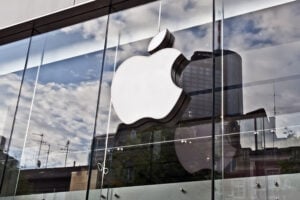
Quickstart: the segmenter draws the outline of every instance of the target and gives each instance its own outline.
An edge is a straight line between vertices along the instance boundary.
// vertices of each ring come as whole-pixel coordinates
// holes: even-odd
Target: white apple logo
[[[147,56],[134,56],[124,61],[119,67],[115,73],[111,88],[111,101],[118,116],[122,122],[128,125],[137,124],[142,124],[148,121],[155,121],[164,123],[168,123],[174,119],[189,99],[189,98],[177,84],[179,75],[188,63],[187,59],[183,56],[181,52],[173,48],[168,48],[173,46],[174,37],[168,30],[164,30],[154,37],[151,41],[148,47],[148,52],[153,55]]]

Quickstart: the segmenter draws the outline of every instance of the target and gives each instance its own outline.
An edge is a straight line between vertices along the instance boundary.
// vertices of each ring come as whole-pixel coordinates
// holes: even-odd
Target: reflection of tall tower
[[[183,117],[184,119],[197,118],[202,118],[211,117],[212,107],[212,92],[211,94],[212,86],[212,53],[208,52],[196,51],[192,57],[190,63],[183,72],[181,79],[181,83],[184,91],[192,97],[189,105]],[[221,80],[221,65],[223,61],[223,75],[224,80],[223,84],[224,94],[224,113],[225,117],[228,116],[243,115],[243,102],[242,79],[242,62],[241,57],[236,53],[225,49],[222,56],[220,50],[216,54],[216,104],[216,115],[220,115],[221,111],[221,91],[222,87]],[[221,59],[223,55],[223,60]]]

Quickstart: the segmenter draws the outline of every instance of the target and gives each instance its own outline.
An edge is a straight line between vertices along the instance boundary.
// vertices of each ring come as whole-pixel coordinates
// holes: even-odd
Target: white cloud
[[[37,154],[39,144],[40,136],[33,135],[32,133],[44,134],[44,140],[51,145],[52,151],[59,155],[65,155],[60,149],[65,145],[67,140],[70,140],[70,148],[72,152],[70,155],[70,160],[77,160],[77,164],[87,165],[87,156],[90,148],[90,144],[92,137],[98,88],[98,81],[90,81],[88,82],[81,82],[77,84],[60,84],[51,82],[46,84],[38,83],[31,116],[29,129],[23,157],[22,164],[31,167],[35,166],[35,160],[31,159]],[[26,132],[27,123],[30,107],[33,88],[32,82],[24,82],[19,108],[17,116],[10,154],[20,159]],[[18,87],[21,78],[14,74],[10,74],[3,77],[0,81],[5,81],[0,85],[9,89],[1,92],[3,99],[8,99],[11,101],[1,101],[1,111],[11,107],[11,104],[15,104],[18,91]],[[8,138],[10,132],[11,126],[7,126],[2,134]],[[64,159],[58,161],[57,167],[63,165]],[[60,157],[50,155],[49,163],[56,157]],[[45,151],[40,155],[45,157]],[[42,149],[46,149],[45,144]],[[75,157],[71,158],[73,154]]]
[[[224,48],[236,51],[242,57],[243,79],[244,86],[243,90],[244,112],[246,113],[263,107],[266,111],[268,116],[273,116],[276,110],[276,127],[277,129],[274,143],[272,137],[266,138],[266,143],[268,147],[274,147],[285,148],[299,145],[299,116],[298,114],[300,105],[298,100],[300,95],[299,86],[299,80],[296,76],[300,74],[298,63],[300,57],[299,48],[300,30],[297,23],[300,19],[299,7],[300,3],[294,3],[271,8],[225,20],[224,27]],[[289,135],[284,133],[285,126],[296,133]]]

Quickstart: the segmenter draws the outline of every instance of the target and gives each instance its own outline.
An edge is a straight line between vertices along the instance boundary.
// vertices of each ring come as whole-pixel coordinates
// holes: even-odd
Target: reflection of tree
[[[299,148],[295,147],[289,149],[290,153],[289,151],[290,158],[286,160],[277,161],[280,167],[280,173],[283,174],[296,173],[300,173],[300,152]]]
[[[300,161],[298,160],[299,161],[293,160],[289,160],[285,161],[279,161],[279,166],[281,167],[281,171],[279,171],[283,174],[295,173],[299,173],[300,171]]]
[[[109,165],[110,172],[105,176],[104,187],[115,187],[152,184],[166,183],[186,181],[205,180],[210,179],[211,169],[204,169],[192,174],[188,173],[182,166],[178,160],[175,150],[174,138],[175,128],[156,126],[143,131],[139,131],[131,129],[118,132],[115,143],[116,148],[111,151]]]
[[[22,173],[21,173],[19,178],[18,185],[17,195],[22,195],[31,194],[32,192],[33,190],[34,192],[34,188],[30,183],[29,185],[29,181],[24,177]]]

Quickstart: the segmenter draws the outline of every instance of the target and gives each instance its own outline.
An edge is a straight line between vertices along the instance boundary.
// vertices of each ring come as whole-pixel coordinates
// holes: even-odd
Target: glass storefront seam
[[[127,186],[127,183],[129,187],[131,184],[146,185],[144,186],[148,185],[156,183],[157,182],[151,182],[153,181],[151,177],[156,175],[159,179],[160,178],[159,175],[165,175],[162,173],[164,173],[168,172],[163,170],[167,170],[166,169],[162,169],[161,171],[158,171],[163,174],[159,174],[157,171],[157,174],[152,174],[150,169],[149,171],[151,172],[147,173],[146,174],[146,175],[149,174],[150,177],[148,181],[145,177],[141,177],[143,178],[143,182],[141,183],[137,183],[125,182],[127,180],[124,180],[124,183],[122,185],[120,184],[121,187]],[[133,151],[134,149],[132,150],[128,147],[132,147],[131,146],[126,144],[127,145],[121,145],[120,148],[119,153],[114,151],[115,155],[125,155],[123,158],[119,156],[120,161],[121,161],[125,158],[126,154],[128,156],[130,156],[130,151],[132,151],[132,155],[131,156],[135,155]],[[137,137],[134,135],[138,135],[142,136],[143,133],[146,137],[146,133],[141,131],[139,132],[138,132],[133,129],[131,133],[127,133],[119,132],[120,136],[121,134],[124,135],[119,137],[125,137],[122,139],[125,139],[126,135],[124,134],[130,135],[132,138],[133,139]],[[152,130],[151,133],[148,134],[152,135],[149,140],[147,144],[149,144],[149,149],[153,149],[153,143],[154,139],[153,137],[154,133]],[[124,165],[128,165],[128,167],[130,167],[130,165],[138,164],[139,163],[134,163],[134,159],[132,158],[127,158],[128,162],[128,164],[127,163]],[[211,75],[208,75],[210,80],[211,80],[211,76],[212,72],[211,62],[210,61],[207,67],[210,73],[209,74]],[[128,173],[130,177],[130,171],[133,174],[138,172],[134,172],[131,168],[126,169],[123,165],[122,167],[124,171],[127,170],[126,173]],[[154,150],[150,150],[150,161],[147,161],[150,163],[147,163],[145,160],[143,164],[148,164],[151,166],[152,162],[153,162],[151,156],[153,156],[151,153],[151,151],[152,151],[153,154],[153,151]],[[177,135],[181,134],[181,137],[188,137],[182,134],[184,133],[180,132],[185,129],[184,128],[178,128]],[[211,127],[210,130],[200,131],[198,132],[205,132],[207,131],[207,134],[209,131],[209,136],[208,136],[211,140]],[[202,49],[203,47],[195,45],[193,51],[200,49],[198,48]],[[147,172],[147,168],[144,167],[144,168],[141,167],[140,171],[142,172]],[[166,181],[164,182],[163,176],[162,179],[163,180],[157,180],[163,182],[161,183],[168,183],[168,181],[172,182],[166,178]],[[177,144],[181,142],[175,139],[174,141],[175,145],[179,145]],[[163,26],[165,26],[167,27],[165,28],[169,28],[170,24],[166,24],[166,26],[164,21]],[[205,158],[210,161],[207,162],[211,163],[211,156]],[[212,54],[212,49],[210,46],[209,49],[207,51],[211,53],[209,54]],[[117,174],[119,175],[118,179],[124,178],[120,176],[125,176],[122,174]],[[167,9],[172,6],[173,1],[171,4],[166,6]],[[141,151],[138,153],[138,151],[136,155],[141,155],[139,156],[143,155]],[[162,144],[167,143],[163,138]],[[172,135],[172,128],[168,128]],[[208,119],[210,122],[211,118],[211,114]],[[208,189],[206,192],[210,194],[211,193]],[[211,39],[209,39],[209,44],[211,44]],[[211,106],[208,106],[210,111],[211,111]],[[159,131],[163,128],[159,128],[158,126],[158,131]],[[162,134],[167,135],[167,133],[162,132]],[[172,142],[173,140],[170,140],[171,145],[174,142]],[[211,95],[211,86],[209,89]],[[118,150],[118,149],[119,144],[115,149]],[[211,152],[211,147],[209,147],[209,151]],[[212,172],[209,172],[209,178]],[[172,152],[172,147],[173,146],[169,147],[171,150]],[[107,188],[113,187],[117,187],[112,185],[113,186],[111,186]],[[210,102],[211,102],[211,98],[208,98]],[[207,181],[207,182],[211,183],[211,180]],[[212,34],[207,34],[211,37]],[[208,81],[210,86],[210,84],[211,82],[212,81]],[[188,145],[191,145],[193,141],[189,141],[192,142]],[[143,46],[140,47],[142,47],[146,44],[142,43]],[[188,131],[191,132],[192,128]],[[178,31],[178,34],[180,34],[180,31]],[[142,144],[145,146],[146,146],[143,142]],[[195,155],[199,154],[195,152]],[[191,114],[190,118],[192,118],[193,119]],[[127,142],[130,143],[129,139]],[[134,55],[135,55],[133,51],[132,53]],[[198,82],[195,82],[195,86],[196,84]],[[178,153],[180,153],[180,149],[179,152],[175,152]],[[177,1],[180,2],[184,2],[182,1]],[[208,9],[211,10],[211,7]],[[123,150],[123,146],[124,148],[124,153]],[[135,192],[138,194],[138,191]],[[176,1],[174,4],[176,5]],[[169,14],[171,13],[165,12]],[[182,32],[184,33],[184,29]],[[176,38],[179,39],[180,42],[180,38]],[[128,58],[128,54],[126,57]],[[190,137],[194,137],[196,136],[192,136]],[[197,142],[195,139],[195,143]],[[184,42],[184,40],[182,37],[181,40],[182,38]],[[187,163],[185,166],[188,165]],[[172,15],[171,15],[172,17],[174,16]],[[176,30],[173,31],[176,32]],[[151,34],[150,38],[152,36]],[[131,45],[130,42],[129,45]],[[178,130],[182,129],[181,130],[181,131]],[[116,165],[116,163],[114,163],[115,165]],[[168,170],[172,170],[170,169],[168,169]],[[112,181],[114,181],[113,178]],[[211,198],[212,197],[208,198],[211,199]],[[132,31],[131,28],[130,30]],[[125,29],[124,32],[126,31]],[[196,32],[195,29],[194,31]],[[210,57],[211,60],[211,55]],[[108,106],[110,105],[105,105]],[[195,111],[197,110],[192,110]],[[130,128],[128,131],[129,132]],[[121,140],[120,143],[122,142]],[[183,144],[178,144],[181,145]],[[158,158],[158,160],[157,163],[159,160]],[[142,161],[144,160],[139,160]],[[131,162],[132,164],[129,163]],[[179,175],[178,178],[180,177]],[[111,178],[113,177],[108,177]],[[179,185],[181,184],[180,182]],[[169,15],[168,17],[170,17]],[[184,124],[183,122],[182,124]],[[173,137],[172,139],[174,139]],[[140,146],[142,146],[141,144]],[[163,145],[162,147],[164,147]],[[187,145],[186,147],[188,147]],[[125,149],[126,147],[126,151]],[[117,159],[116,157],[115,159]],[[191,160],[193,160],[192,158]],[[183,164],[185,164],[184,162]],[[135,167],[134,165],[133,167]],[[183,178],[182,176],[181,178]],[[210,15],[211,17],[211,14]],[[192,51],[192,48],[191,49]],[[195,113],[196,115],[196,112]],[[146,148],[145,149],[146,151]],[[171,164],[170,165],[171,167]],[[179,182],[179,179],[178,180]]]
[[[225,94],[224,90],[225,86],[224,79],[224,56],[223,33],[224,8],[224,0],[214,0],[215,4],[214,8],[214,26],[215,30],[213,38],[214,38],[214,48],[215,52],[214,54],[215,58],[218,57],[218,61],[214,60],[214,74],[216,79],[216,66],[220,70],[220,74],[218,78],[220,80],[215,80],[215,85],[214,89],[220,91],[214,91],[220,93],[220,99],[214,105],[216,110],[216,104],[220,104],[219,110],[215,111],[220,114],[214,117],[218,120],[213,123],[213,125],[215,128],[215,132],[213,132],[215,135],[212,141],[213,141],[214,145],[213,150],[214,151],[213,155],[215,162],[218,154],[221,160],[219,164],[221,166],[217,166],[216,161],[214,166],[214,170],[216,173],[217,169],[215,168],[221,168],[221,172],[218,172],[222,175],[219,178],[215,177],[213,179],[215,187],[214,188],[214,195],[213,200],[218,199],[224,199],[223,194],[224,189],[223,185],[224,175],[224,129],[225,107],[224,98],[225,100],[224,94]],[[221,130],[216,134],[216,125]],[[213,94],[216,95],[216,93]]]
[[[216,71],[215,73],[216,65],[216,39],[215,39],[217,35],[216,28],[216,0],[213,0],[212,5],[212,54],[212,100],[212,112],[211,117],[212,115],[211,122],[212,126],[211,141],[212,145],[211,149],[212,153],[211,168],[212,168],[211,173],[211,200],[215,200],[215,163],[216,165],[215,158],[215,134],[216,128],[215,130],[216,116],[216,105],[215,107],[216,101]]]
[[[7,168],[7,162],[8,162],[10,146],[12,141],[12,137],[14,132],[15,125],[17,113],[18,113],[18,109],[22,91],[22,87],[24,82],[24,79],[28,63],[29,59],[30,52],[32,40],[34,29],[32,29],[31,36],[29,39],[26,55],[26,57],[23,70],[22,75],[20,86],[18,93],[17,101],[16,106],[14,110],[13,120],[12,122],[12,126],[10,130],[9,140],[8,142],[7,153],[5,156],[4,167],[2,171],[2,173],[0,185],[0,194],[2,194],[2,190],[4,182],[6,170]]]
[[[35,79],[34,85],[31,102],[30,104],[30,108],[29,112],[28,117],[25,134],[23,147],[20,159],[21,162],[24,156],[24,152],[26,145],[26,143],[29,132],[28,132],[30,124],[32,112],[33,107],[35,99],[36,92],[39,76],[41,67],[43,66],[45,51],[47,44],[47,34],[44,38],[44,40],[41,54],[40,63],[37,68],[37,71]],[[20,179],[20,171],[19,169],[16,181],[15,191],[14,195],[17,195],[18,185],[18,183]],[[23,76],[22,78],[23,82],[25,78],[25,76]],[[27,67],[25,70],[24,68],[24,73],[26,73],[26,72]],[[28,57],[30,57],[29,54]],[[31,46],[31,43],[30,44]]]
[[[93,160],[95,148],[95,138],[97,130],[98,117],[99,113],[100,103],[101,89],[103,76],[105,60],[106,53],[107,47],[107,41],[109,24],[110,14],[112,10],[112,0],[110,0],[109,6],[108,8],[109,10],[106,21],[105,32],[104,46],[102,55],[103,55],[101,63],[101,67],[99,81],[97,97],[97,102],[96,106],[95,119],[94,124],[93,131],[90,154],[89,162],[88,175],[87,186],[86,195],[85,199],[88,200],[89,198],[91,179],[93,167]],[[108,133],[106,136],[105,142],[104,157],[102,165],[102,169],[101,174],[102,172],[101,178],[102,176],[100,192],[101,196],[102,194],[102,188],[103,180],[105,172],[106,160],[107,149],[108,139]]]

